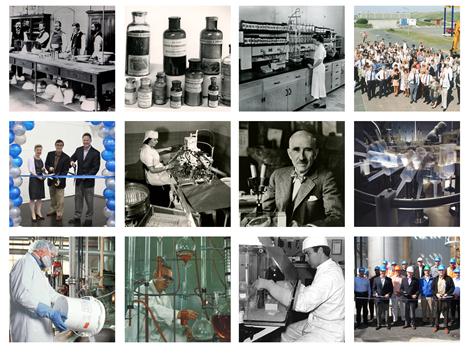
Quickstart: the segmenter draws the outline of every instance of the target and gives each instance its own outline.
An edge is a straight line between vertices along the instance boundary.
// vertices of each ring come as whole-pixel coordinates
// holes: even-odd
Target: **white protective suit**
[[[144,144],[141,149],[140,154],[140,158],[141,162],[149,168],[151,167],[158,168],[165,167],[160,160],[159,152],[155,149],[146,144]],[[154,186],[161,186],[170,184],[171,182],[170,176],[168,172],[164,171],[157,173],[150,172],[147,168],[145,174],[147,183]]]
[[[149,296],[148,300],[149,306],[155,315],[162,331],[167,341],[172,342],[174,341],[173,328],[174,315],[177,322],[176,323],[176,333],[175,342],[186,342],[187,340],[183,333],[184,329],[177,318],[178,311],[174,311],[173,306],[173,296]],[[137,330],[139,325],[139,342],[145,342],[145,323],[144,319],[146,314],[145,308],[143,304],[139,304],[139,321],[138,323],[137,303],[135,303],[132,314],[131,327],[127,327],[130,332],[131,331],[127,337],[136,342],[137,337]],[[163,339],[156,329],[150,314],[149,315],[149,342],[163,342]],[[153,281],[148,285],[148,294],[158,294]],[[138,292],[145,295],[146,285],[141,285]],[[140,300],[144,301],[144,296],[140,296]],[[159,294],[166,295],[164,291]],[[139,299],[136,295],[135,300]]]
[[[316,48],[314,52],[314,57],[313,55],[314,62],[317,60],[321,60],[322,62],[321,64],[313,68],[312,79],[311,94],[314,99],[317,99],[326,97],[325,80],[325,66],[322,61],[326,58],[326,51],[323,44],[321,42]]]
[[[52,322],[47,318],[40,318],[35,311],[39,302],[52,307],[54,302],[63,295],[56,292],[49,283],[47,278],[41,270],[35,258],[29,252],[13,266],[10,275],[10,333],[12,342],[53,342],[53,335]]]
[[[344,299],[344,278],[342,270],[339,265],[332,260],[328,259],[317,267],[317,272],[311,285],[307,287],[301,284],[298,288],[297,292],[293,305],[293,310],[305,313],[310,313],[308,319],[291,324],[282,335],[282,341],[291,342],[295,341],[306,342],[344,342],[344,327],[345,314]]]

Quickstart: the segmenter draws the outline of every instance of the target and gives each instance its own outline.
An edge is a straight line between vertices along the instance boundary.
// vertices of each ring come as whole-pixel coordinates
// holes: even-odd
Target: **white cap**
[[[302,251],[304,251],[309,248],[320,246],[325,246],[330,247],[326,237],[318,236],[307,236],[303,241],[302,247]]]
[[[420,262],[418,261],[423,262],[423,258],[422,257],[418,257],[417,260],[417,262]]]
[[[148,130],[150,131],[146,131],[145,134],[143,141],[143,142],[150,138],[151,139],[158,139],[159,135],[159,133],[158,132],[153,130]]]
[[[408,266],[406,271],[409,272],[413,273],[414,272],[414,268],[412,266]]]

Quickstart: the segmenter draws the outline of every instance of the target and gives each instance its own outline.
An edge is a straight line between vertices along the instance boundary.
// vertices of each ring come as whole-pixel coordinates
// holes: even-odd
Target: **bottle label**
[[[224,77],[230,77],[231,75],[231,65],[223,64],[222,64],[221,68],[221,72]]]
[[[154,104],[159,105],[164,105],[167,101],[167,97],[166,86],[164,86],[160,87],[154,88],[153,94]]]
[[[182,105],[182,100],[183,96],[181,91],[177,92],[173,92],[171,93],[170,102],[170,107],[173,108],[180,108]]]
[[[138,106],[141,108],[148,108],[152,106],[152,91],[148,92],[138,92]]]
[[[150,32],[140,32],[134,31],[136,32],[127,32],[127,55],[149,55],[150,39]]]
[[[136,103],[137,99],[137,92],[135,91],[131,92],[125,92],[125,104],[128,105],[132,105]]]
[[[221,39],[200,39],[200,43],[202,44],[215,45],[221,45],[223,44],[223,40]]]
[[[163,52],[164,56],[171,57],[181,57],[186,55],[186,38],[182,38],[184,39],[163,39]]]
[[[186,78],[185,81],[185,92],[194,93],[200,93],[202,92],[202,88],[203,78],[197,79],[192,79]]]
[[[218,92],[216,91],[209,91],[208,94],[208,107],[213,108],[219,107],[218,106]]]
[[[201,64],[202,70],[204,74],[215,75],[219,74],[221,69],[221,59],[212,59],[203,57],[202,60]]]
[[[150,71],[150,60],[149,55],[128,55],[128,59],[127,74],[131,76],[144,76],[149,75]]]

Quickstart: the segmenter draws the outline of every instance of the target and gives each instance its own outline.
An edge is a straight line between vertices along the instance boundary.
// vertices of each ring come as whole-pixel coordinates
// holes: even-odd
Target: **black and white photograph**
[[[344,237],[325,237],[318,235],[305,237],[247,237],[251,242],[241,241],[239,251],[239,342],[345,342],[345,270]]]
[[[10,121],[9,144],[10,157],[9,178],[9,219],[10,227],[23,226],[31,227],[92,226],[115,226],[115,121],[72,122],[22,121]]]
[[[354,167],[355,195],[355,226],[460,226],[460,121],[365,121],[355,123],[355,154]]]
[[[344,6],[240,6],[239,11],[239,111],[345,111],[345,11]]]
[[[461,247],[460,236],[419,236],[393,237],[375,236],[373,237],[354,237],[354,250],[355,272],[354,276],[355,326],[355,342],[425,342],[460,341],[460,281]]]
[[[231,59],[230,55],[231,27],[231,6],[136,6],[126,8],[126,42],[125,65],[125,108],[136,111],[171,111],[176,109],[182,111],[230,111],[231,99]]]
[[[126,122],[125,138],[125,222],[127,227],[184,227],[207,226],[230,227],[230,193],[231,175],[230,152],[230,121],[198,121],[186,122],[164,121],[149,122]]]
[[[91,112],[115,110],[115,11],[114,6],[38,6],[10,6],[9,11],[10,43],[9,53],[10,83],[10,111],[36,111]]]
[[[344,122],[336,121],[325,121],[291,122],[282,121],[278,122],[239,122],[239,209],[241,226],[251,227],[344,226]]]

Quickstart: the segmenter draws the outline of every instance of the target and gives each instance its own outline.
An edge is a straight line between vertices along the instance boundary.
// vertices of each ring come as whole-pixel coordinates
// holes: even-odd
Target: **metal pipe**
[[[105,237],[100,237],[100,265],[99,270],[100,268],[99,277],[99,283],[98,287],[101,288],[105,287],[104,286],[104,243]]]
[[[69,264],[70,272],[69,277],[67,281],[67,283],[69,286],[69,296],[72,297],[76,297],[77,295],[77,288],[76,290],[77,282],[77,274],[76,251],[76,238],[70,236],[69,241]]]
[[[207,242],[206,237],[201,236],[200,241],[200,247],[201,267],[201,288],[206,290],[207,286]]]

